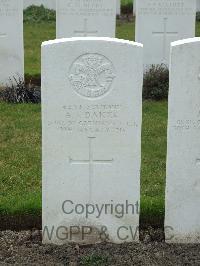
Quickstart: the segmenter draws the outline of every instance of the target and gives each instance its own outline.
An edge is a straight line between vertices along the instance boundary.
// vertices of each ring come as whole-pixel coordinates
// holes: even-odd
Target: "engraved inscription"
[[[114,15],[115,10],[110,8],[107,8],[105,5],[105,1],[103,0],[64,0],[66,1],[65,6],[61,6],[63,7],[59,9],[58,10],[59,15],[70,16],[90,17],[96,17],[101,16],[108,17]]]
[[[108,164],[112,164],[114,160],[115,159],[94,159],[93,152],[93,139],[94,141],[95,137],[88,137],[89,153],[88,159],[84,160],[75,160],[70,157],[69,158],[69,162],[70,164],[79,165],[83,165],[85,164],[89,166],[89,198],[90,202],[92,198],[92,181],[94,178],[94,165],[100,164],[103,165]]]
[[[107,93],[111,88],[111,86],[115,77],[115,72],[114,67],[112,63],[109,59],[102,55],[98,54],[84,54],[77,58],[72,64],[69,71],[69,79],[73,89],[80,95],[89,98],[96,98],[101,96]]]
[[[181,119],[176,121],[176,125],[172,126],[177,130],[189,130],[193,129],[196,130],[200,130],[200,120],[196,119],[198,120],[187,120]]]
[[[0,33],[0,38],[5,38],[7,35],[4,33]]]
[[[12,2],[14,1],[6,0],[0,0],[0,17],[8,17],[16,15],[18,13],[18,9],[14,7],[12,7]]]
[[[119,104],[89,104],[85,105],[81,104],[82,105],[65,105],[61,107],[61,114],[59,119],[53,120],[48,120],[48,125],[49,129],[53,129],[70,134],[76,133],[85,135],[85,134],[89,135],[96,134],[94,135],[107,134],[117,134],[119,135],[126,134],[129,129],[133,127],[137,129],[138,125],[137,122],[133,120],[124,119],[123,114],[126,110],[126,106],[123,106]]]
[[[146,6],[139,7],[139,14],[142,15],[161,15],[165,16],[176,15],[176,16],[183,15],[187,16],[193,14],[197,11],[192,8],[186,6],[184,2],[185,1],[179,0],[168,1],[164,0],[148,0],[146,5],[146,2],[145,4]]]
[[[88,21],[86,17],[84,20],[84,23],[83,30],[76,30],[73,32],[79,36],[80,36],[80,33],[83,37],[92,36],[90,35],[95,35],[99,32],[97,30],[95,31],[96,30],[91,31],[93,30],[88,30]]]

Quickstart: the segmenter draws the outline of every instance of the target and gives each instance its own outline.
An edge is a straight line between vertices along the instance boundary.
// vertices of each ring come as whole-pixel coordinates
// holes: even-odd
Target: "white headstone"
[[[200,243],[200,154],[200,38],[196,38],[179,41],[172,43],[171,57],[170,74],[169,111],[168,134],[167,174],[166,189],[166,215],[165,219],[166,231],[166,240],[169,242]]]
[[[42,48],[42,102],[43,124],[43,243],[62,244],[71,240],[77,242],[96,242],[104,240],[105,234],[101,235],[104,228],[109,237],[108,241],[119,243],[125,241],[138,241],[139,210],[140,192],[140,170],[141,150],[142,88],[143,70],[142,57],[142,45],[135,43],[116,39],[88,37],[57,40],[43,43]],[[93,214],[86,215],[86,209],[89,203],[95,208]],[[48,237],[47,230],[52,231],[52,239]],[[88,211],[92,213],[93,207],[90,206]],[[101,214],[98,213],[97,208],[102,209]],[[83,226],[88,226],[91,228],[87,230]],[[83,235],[85,229],[89,234]],[[125,215],[120,215],[123,211]]]
[[[49,9],[51,9],[55,10],[56,8],[56,0],[24,0],[24,9],[32,5],[39,6],[43,5],[45,7]]]
[[[137,0],[136,13],[136,41],[143,43],[144,47],[144,64],[147,66],[154,64],[164,64],[168,65],[170,48],[170,43],[181,39],[190,38],[195,36],[195,27],[196,5],[196,0],[182,0],[178,1],[154,0]]]
[[[116,9],[117,11],[117,15],[120,15],[121,13],[121,0],[115,0],[117,1],[117,5]]]
[[[57,0],[57,17],[56,30],[57,38],[74,37],[85,37],[89,36],[102,37],[115,37],[116,19],[116,0]]]
[[[133,0],[133,15],[136,15],[136,0]]]
[[[13,78],[13,76],[23,78],[24,76],[24,61],[23,38],[23,4],[22,0],[0,0],[0,86],[3,86],[7,84],[9,80],[9,78]]]
[[[197,2],[197,12],[200,12],[200,0],[196,0]]]

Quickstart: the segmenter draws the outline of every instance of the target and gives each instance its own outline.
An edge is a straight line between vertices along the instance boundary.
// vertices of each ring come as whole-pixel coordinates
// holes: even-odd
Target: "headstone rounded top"
[[[194,38],[189,38],[176,41],[171,43],[171,47],[172,45],[174,47],[175,46],[187,44],[200,42],[200,37],[196,37]]]
[[[111,42],[115,43],[124,44],[135,46],[137,46],[143,48],[143,44],[138,42],[135,42],[127,40],[115,38],[103,37],[74,37],[70,38],[64,38],[52,40],[46,41],[43,42],[42,45],[43,46],[59,44],[71,42],[75,42],[75,41],[79,42],[84,41],[84,42],[89,41],[98,41]]]

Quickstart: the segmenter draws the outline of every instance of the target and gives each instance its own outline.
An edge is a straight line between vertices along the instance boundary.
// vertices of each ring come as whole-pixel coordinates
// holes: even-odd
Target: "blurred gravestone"
[[[57,38],[78,37],[96,36],[99,37],[115,37],[116,23],[116,11],[117,9],[116,4],[116,0],[57,0],[57,27],[56,25]]]
[[[165,220],[166,232],[166,241],[173,243],[200,243],[200,154],[200,67],[200,38],[195,38],[179,41],[172,44],[170,70],[169,113],[168,128],[168,143],[167,166],[166,191],[166,206],[165,210],[166,214]]]
[[[135,17],[136,13],[136,1],[138,0],[133,0],[133,14]]]
[[[200,12],[200,0],[197,0],[197,12]]]
[[[14,77],[18,79],[18,77],[23,78],[24,76],[24,60],[23,37],[23,0],[0,0],[0,86],[4,86],[8,83],[9,79]]]
[[[120,15],[121,13],[121,0],[115,0],[117,1],[117,5],[116,9],[117,11],[117,15]]]
[[[140,186],[141,134],[142,108],[142,84],[143,78],[142,45],[128,41],[106,38],[89,38],[65,39],[45,42],[42,47],[42,93],[43,133],[43,223],[44,243],[64,244],[69,241],[93,243],[106,240],[116,243],[138,241]],[[86,212],[79,209],[90,204],[90,214],[87,218]],[[98,218],[97,207],[93,210],[92,205],[103,209],[101,214]],[[71,227],[76,231],[71,236],[66,234]],[[83,235],[84,226],[88,226],[88,233]],[[77,203],[79,206],[78,211],[71,211]],[[109,239],[104,239],[103,227]],[[47,230],[52,232],[52,238],[48,237]],[[106,211],[105,204],[110,205]],[[117,210],[117,204],[122,204]]]
[[[144,47],[144,63],[147,67],[153,64],[164,64],[168,65],[169,59],[170,43],[177,40],[193,37],[195,36],[195,28],[196,6],[196,0],[182,0],[178,1],[154,0],[137,0],[136,7],[136,41],[143,43]]]

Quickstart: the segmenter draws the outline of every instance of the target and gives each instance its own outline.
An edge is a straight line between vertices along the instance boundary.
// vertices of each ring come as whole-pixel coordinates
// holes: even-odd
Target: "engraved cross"
[[[167,28],[167,22],[168,18],[164,18],[163,21],[163,31],[153,31],[152,34],[157,35],[162,35],[163,37],[163,62],[166,62],[167,52],[167,45],[166,40],[167,42],[167,36],[170,35],[176,35],[179,33],[176,31],[168,31]]]
[[[94,177],[94,166],[97,165],[103,165],[107,164],[109,165],[113,163],[114,159],[107,159],[109,160],[101,159],[94,159],[93,152],[93,140],[96,138],[94,137],[88,137],[89,153],[89,159],[83,160],[75,160],[70,157],[69,156],[69,160],[70,164],[79,165],[85,165],[85,164],[89,166],[89,198],[91,202],[92,196],[92,181]]]
[[[74,33],[77,34],[83,34],[83,37],[87,37],[89,35],[98,33],[98,31],[89,31],[88,28],[88,21],[86,17],[84,20],[83,30],[75,30]]]

